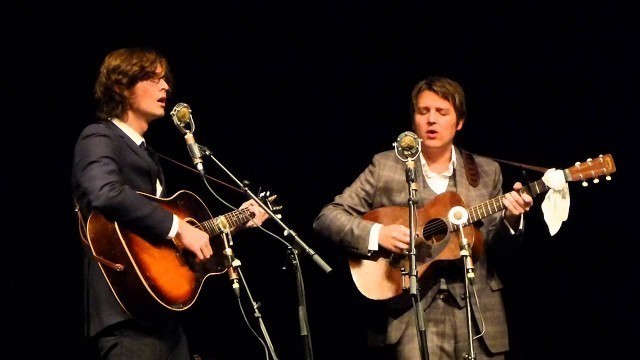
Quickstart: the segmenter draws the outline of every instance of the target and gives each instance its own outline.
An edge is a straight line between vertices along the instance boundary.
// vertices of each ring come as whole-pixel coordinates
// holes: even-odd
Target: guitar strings
[[[250,211],[248,208],[244,208],[225,215],[224,216],[233,223],[234,226],[238,225],[244,218],[248,217]],[[215,218],[211,218],[202,222],[197,222],[196,226],[202,230],[211,233],[215,232],[217,227],[215,223]]]

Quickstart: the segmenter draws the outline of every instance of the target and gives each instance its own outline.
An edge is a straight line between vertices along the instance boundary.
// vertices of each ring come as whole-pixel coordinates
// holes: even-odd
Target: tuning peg
[[[584,181],[581,183],[583,187],[587,187],[588,185],[589,184],[585,181]]]
[[[608,175],[604,178],[608,181],[610,181],[611,180],[611,176],[609,175]]]
[[[599,184],[599,178],[595,178],[593,181],[593,183],[597,184],[598,182]]]

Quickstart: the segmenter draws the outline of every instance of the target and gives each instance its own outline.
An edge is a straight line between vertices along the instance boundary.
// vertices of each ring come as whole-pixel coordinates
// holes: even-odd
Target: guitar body
[[[415,242],[417,275],[420,279],[435,261],[442,260],[449,260],[461,258],[461,235],[459,231],[450,231],[447,224],[448,215],[451,208],[464,205],[463,199],[454,192],[446,192],[439,195],[424,207],[416,210],[416,238]],[[408,255],[391,254],[387,251],[381,250],[371,257],[367,258],[349,257],[350,272],[356,285],[360,292],[369,299],[378,300],[390,299],[401,295],[405,289],[409,287],[409,280],[410,260]],[[399,224],[409,227],[409,208],[404,206],[390,206],[372,210],[362,218],[386,225]],[[472,225],[463,226],[464,235],[472,249],[473,258],[479,256],[482,250],[482,234]]]
[[[150,241],[107,220],[99,212],[93,212],[88,220],[87,231],[89,243],[94,256],[120,266],[109,266],[103,261],[98,262],[107,281],[119,302],[130,315],[144,322],[150,322],[164,311],[169,310],[180,311],[189,308],[195,301],[207,276],[224,273],[227,269],[224,259],[223,251],[225,247],[223,240],[218,237],[210,237],[213,254],[207,261],[197,262],[194,256],[187,249],[183,252],[169,239],[154,239]],[[157,202],[168,210],[196,226],[212,217],[205,205],[197,196],[190,192],[181,191],[167,199],[159,198],[146,194],[142,194]]]

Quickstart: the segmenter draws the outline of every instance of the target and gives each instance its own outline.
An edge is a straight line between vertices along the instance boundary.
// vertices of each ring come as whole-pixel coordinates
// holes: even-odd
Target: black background
[[[236,177],[250,182],[250,190],[268,189],[279,195],[284,222],[334,270],[326,275],[305,253],[299,253],[314,359],[360,358],[367,302],[353,288],[346,261],[333,244],[315,235],[310,225],[321,208],[362,172],[375,152],[390,149],[397,135],[410,127],[410,93],[414,84],[427,75],[446,75],[459,81],[466,90],[468,117],[458,143],[470,151],[492,157],[544,167],[564,168],[601,154],[612,154],[617,167],[612,180],[582,187],[579,182],[570,182],[571,204],[569,218],[555,236],[550,236],[542,217],[540,196],[527,216],[525,253],[512,261],[508,297],[516,356],[528,359],[587,356],[617,358],[635,341],[637,250],[634,228],[637,197],[631,180],[636,125],[638,12],[614,2],[560,7],[544,3],[488,5],[430,5],[411,2],[393,5],[248,3],[204,4],[185,2],[131,4],[100,1],[82,5],[46,4],[6,9],[13,22],[3,24],[5,71],[3,85],[5,104],[2,183],[5,250],[1,274],[6,350],[23,358],[83,357],[80,279],[80,249],[69,184],[73,147],[80,130],[94,118],[93,84],[99,64],[109,51],[126,46],[150,45],[168,57],[176,82],[168,111],[179,101],[190,105],[196,126],[195,140],[211,149],[216,159]],[[255,229],[237,235],[234,249],[279,360],[305,358],[299,327],[295,274],[284,243]],[[263,359],[266,351],[245,324],[226,275],[207,278],[198,299],[185,317],[193,350],[206,358]],[[168,116],[154,123],[145,137],[158,152],[190,166],[185,142]],[[173,192],[187,188],[200,196],[214,215],[230,211],[210,193],[195,173],[168,161],[163,164]],[[226,201],[237,206],[247,197],[213,181],[212,188]],[[237,186],[220,167],[206,159],[206,174],[228,184]],[[504,165],[505,187],[524,178],[519,170]],[[250,304],[245,303],[245,312],[256,334],[261,335]],[[291,244],[274,221],[264,226]],[[538,180],[542,174],[528,171],[529,181]]]

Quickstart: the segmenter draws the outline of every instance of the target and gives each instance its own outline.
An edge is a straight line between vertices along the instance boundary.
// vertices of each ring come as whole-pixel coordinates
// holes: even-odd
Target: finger
[[[407,236],[401,235],[400,235],[395,239],[396,241],[396,246],[402,249],[408,249],[410,240],[408,234]]]
[[[510,204],[511,205],[511,209],[516,211],[520,209],[523,202],[521,198],[514,192],[512,192],[508,194],[509,205]]]
[[[503,199],[503,204],[507,210],[513,214],[517,214],[515,207],[513,206],[512,199],[509,198],[509,194],[507,194]]]
[[[520,215],[524,213],[527,209],[526,204],[525,204],[523,199],[519,197],[516,198],[514,197],[510,200],[509,205],[509,209],[512,213],[516,215]]]
[[[396,253],[401,253],[409,248],[408,247],[406,244],[405,244],[401,242],[395,242],[394,246],[393,247]]]
[[[522,212],[526,211],[532,205],[532,201],[531,197],[525,194],[517,194],[513,197],[516,201],[516,203]]]
[[[509,199],[513,205],[517,207],[525,203],[523,199],[518,192],[514,191],[513,191],[508,194],[509,198]]]

